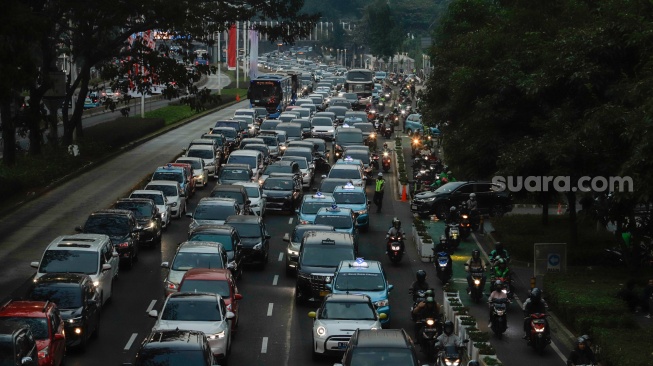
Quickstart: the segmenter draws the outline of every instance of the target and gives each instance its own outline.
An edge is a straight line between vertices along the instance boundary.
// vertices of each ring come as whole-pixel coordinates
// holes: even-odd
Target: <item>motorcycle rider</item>
[[[443,329],[443,333],[437,338],[436,348],[442,349],[448,346],[454,346],[458,348],[462,347],[463,345],[462,339],[453,333],[454,329],[454,325],[452,321],[449,320],[444,323]]]
[[[465,270],[468,274],[467,275],[468,288],[467,289],[468,294],[471,294],[471,289],[473,285],[472,272],[483,272],[480,287],[482,292],[484,288],[486,281],[486,276],[484,272],[487,270],[487,265],[484,260],[480,256],[480,250],[476,249],[472,251],[472,256],[465,264]]]
[[[447,238],[445,235],[441,235],[440,238],[439,242],[435,245],[433,250],[436,254],[441,252],[445,252],[451,255],[453,251],[452,251],[450,246],[449,245]]]
[[[576,346],[571,352],[568,358],[567,363],[568,366],[583,365],[596,365],[596,360],[593,353],[587,345],[584,337],[579,337],[576,342]]]
[[[416,302],[419,291],[427,291],[432,288],[426,281],[427,273],[423,270],[418,270],[416,273],[416,280],[411,284],[410,292],[413,296],[413,302]]]
[[[523,339],[529,339],[530,323],[532,314],[541,313],[546,313],[546,309],[548,308],[548,304],[546,302],[542,297],[542,291],[538,288],[533,288],[530,293],[528,299],[523,303],[524,321],[524,334]],[[544,318],[546,325],[547,333],[549,328],[548,325],[548,321]]]
[[[502,243],[500,242],[496,242],[495,245],[495,249],[490,252],[489,257],[490,261],[493,266],[497,263],[494,263],[500,258],[502,258],[508,262],[510,261],[510,258],[508,252],[504,248]]]
[[[466,205],[470,212],[478,209],[478,203],[476,200],[476,195],[475,193],[471,193],[469,196],[469,198],[466,202]]]
[[[503,258],[499,258],[496,263],[494,267],[493,266],[492,279],[493,281],[500,278],[510,278],[510,270],[507,266],[506,262]],[[512,286],[509,282],[508,284],[503,284],[510,286],[509,290],[513,290]]]
[[[585,341],[587,352],[591,354],[591,358],[594,360],[595,360],[595,356],[594,352],[592,348],[592,340],[589,335],[585,334],[585,335],[580,336],[585,339]]]
[[[497,280],[495,283],[495,290],[493,291],[492,292],[488,298],[489,310],[489,319],[488,328],[491,327],[492,311],[492,304],[493,300],[498,299],[506,299],[507,297],[507,293],[503,291],[505,289],[505,285],[501,280]]]
[[[435,319],[436,323],[436,327],[439,326],[440,314],[440,307],[433,296],[430,296],[426,298],[426,300],[419,303],[415,307],[411,313],[412,317],[415,322],[415,338],[419,344],[422,339],[420,332],[422,329],[422,324],[419,324],[418,321],[423,320],[427,318],[431,318]]]
[[[460,214],[456,206],[451,206],[449,211],[449,215],[446,217],[445,222],[446,226],[445,229],[445,233],[444,233],[447,238],[449,238],[450,225],[453,224],[459,224],[460,222]]]
[[[387,244],[390,237],[397,237],[401,236],[402,239],[399,241],[402,248],[402,252],[405,252],[404,240],[405,234],[401,228],[401,221],[396,217],[394,217],[392,221],[392,225],[391,227],[388,231],[386,236],[386,240]]]

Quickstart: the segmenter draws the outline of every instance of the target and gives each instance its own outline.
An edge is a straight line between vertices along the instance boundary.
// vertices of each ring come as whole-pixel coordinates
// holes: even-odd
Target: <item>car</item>
[[[247,191],[242,184],[244,182],[237,182],[241,184],[221,185],[216,185],[209,195],[209,197],[231,198],[235,199],[241,213],[242,214],[250,214],[251,210],[250,203],[251,205],[251,201],[248,196]],[[252,182],[248,183],[257,184]]]
[[[133,212],[129,210],[109,209],[92,212],[85,222],[83,226],[78,226],[74,228],[78,233],[93,234],[104,234],[110,237],[119,255],[121,264],[124,263],[128,268],[132,269],[134,264],[138,259],[139,247],[142,243],[141,238],[141,233],[144,229],[139,224]]]
[[[335,137],[335,128],[331,119],[327,117],[314,117],[311,121],[311,137],[322,138],[328,141],[333,141]]]
[[[374,76],[374,80],[379,83],[383,83],[383,82],[387,77],[387,73],[383,71],[376,71]]]
[[[209,176],[208,169],[205,167],[203,158],[189,157],[181,157],[176,160],[175,163],[179,163],[190,164],[192,171],[192,177],[195,183],[195,187],[205,187],[208,183],[208,178]]]
[[[370,145],[370,146],[374,146],[377,136],[376,129],[372,123],[366,122],[360,122],[355,124],[354,122],[353,127],[361,130],[363,135],[363,142]]]
[[[336,187],[344,185],[352,181],[348,179],[336,178],[324,178],[321,182],[320,186],[318,190],[320,192],[327,195],[332,195],[332,194]]]
[[[168,163],[167,166],[176,167],[182,168],[185,174],[185,181],[184,185],[188,187],[182,187],[186,192],[188,198],[192,197],[195,193],[196,187],[196,182],[194,178],[193,170],[192,165],[185,163],[181,163],[175,162],[173,163]]]
[[[269,178],[264,181],[261,187],[263,191],[263,195],[266,199],[266,210],[279,211],[285,211],[292,214],[298,206],[302,199],[303,195],[302,180],[298,177],[293,175],[285,174],[278,175],[273,173]]]
[[[223,136],[226,140],[229,153],[235,150],[235,148],[239,145],[241,137],[239,130],[233,127],[215,127],[210,130],[210,134],[218,134]]]
[[[304,224],[300,224],[295,226],[291,234],[285,233],[283,237],[283,241],[288,242],[285,259],[286,273],[288,276],[295,275],[298,263],[299,253],[301,248],[301,244],[304,234],[310,231],[336,231],[332,226],[324,225]]]
[[[183,167],[176,167],[171,164],[167,164],[164,166],[158,167],[154,172],[150,180],[151,181],[170,181],[179,183],[181,189],[185,196],[185,197],[189,198],[192,194],[189,180],[190,180],[189,174],[185,170]]]
[[[336,270],[335,275],[331,283],[327,284],[327,288],[334,294],[341,294],[356,293],[366,295],[370,297],[378,314],[386,314],[385,318],[380,323],[387,324],[390,320],[390,310],[389,295],[394,286],[388,283],[386,274],[380,262],[372,260],[366,260],[362,258],[358,258],[353,261],[350,260],[342,261]]]
[[[250,137],[254,137],[257,133],[257,129],[255,123],[255,118],[252,116],[242,115],[234,116],[233,119],[239,121],[241,124],[241,133],[244,138]]]
[[[263,165],[265,166],[269,164],[271,160],[271,156],[270,151],[267,145],[264,143],[259,144],[251,143],[241,149],[244,151],[252,150],[253,151],[257,151],[263,154]]]
[[[151,246],[161,243],[162,237],[162,219],[157,207],[152,199],[146,198],[124,198],[118,200],[113,206],[113,208],[123,210],[129,210],[133,212],[137,220],[138,224],[142,229],[139,233],[140,244],[148,244]]]
[[[218,155],[220,159],[217,164],[220,164],[224,162],[228,156],[231,150],[231,145],[228,141],[226,137],[218,130],[217,130],[212,133],[208,133],[202,134],[201,139],[210,139],[215,140],[215,142],[218,147]]]
[[[168,273],[164,281],[164,297],[170,294],[178,291],[178,286],[186,271],[193,268],[217,268],[228,269],[228,261],[227,253],[223,245],[217,242],[199,241],[186,241],[179,244],[171,263],[166,261],[162,262],[161,267],[168,269]]]
[[[373,167],[371,162],[371,158],[369,149],[347,148],[343,153],[344,157],[338,160],[335,164],[340,164],[342,163],[346,164],[352,160],[358,160],[361,162],[364,175],[368,181],[374,180],[373,173]]]
[[[275,131],[282,131],[286,132],[287,140],[288,141],[301,140],[303,136],[302,124],[297,123],[285,122],[277,125]],[[295,118],[293,115],[293,119]]]
[[[347,146],[352,145],[360,145],[364,144],[363,134],[360,129],[351,127],[347,127],[343,123],[343,126],[337,128],[335,138],[335,158],[338,159],[341,157],[344,150]]]
[[[101,102],[98,100],[94,100],[90,98],[85,98],[83,107],[84,109],[88,109],[95,108],[101,106]]]
[[[188,212],[186,216],[193,219],[189,225],[189,231],[200,225],[219,225],[224,224],[226,218],[232,215],[240,215],[242,211],[236,200],[233,198],[217,197],[205,197],[199,201],[193,213]]]
[[[302,173],[297,162],[291,160],[291,161],[285,160],[287,161],[277,161],[270,164],[265,168],[260,177],[258,183],[262,186],[266,179],[272,174],[288,174],[293,176],[302,177]]]
[[[218,294],[225,302],[227,311],[234,313],[234,318],[230,319],[231,327],[231,331],[235,333],[237,330],[239,319],[239,301],[243,299],[243,295],[239,293],[235,280],[231,272],[227,270],[221,269],[194,268],[186,272],[180,283],[179,292],[205,292]]]
[[[419,366],[419,359],[412,340],[405,330],[401,329],[356,329],[350,339],[345,350],[341,363],[334,364],[334,366],[357,366],[363,363],[378,366],[393,366],[397,365],[408,366]]]
[[[308,138],[303,140],[305,142],[309,142],[313,143],[314,147],[314,153],[316,153],[324,158],[328,161],[329,155],[329,149],[327,149],[326,143],[324,139],[320,138]]]
[[[201,225],[189,231],[187,241],[204,241],[221,243],[227,254],[227,268],[231,271],[235,278],[239,279],[242,277],[243,267],[242,263],[243,255],[241,240],[236,230],[233,226],[225,225]]]
[[[167,229],[171,219],[171,208],[166,196],[162,191],[154,190],[135,190],[130,194],[128,198],[134,198],[151,199],[155,204],[157,208],[158,212],[161,216],[161,224],[164,230]]]
[[[263,217],[265,213],[266,203],[266,198],[263,197],[263,193],[259,183],[251,182],[238,182],[234,185],[239,185],[245,188],[247,198],[250,202],[248,206],[250,211],[254,214],[258,216]]]
[[[354,237],[350,234],[335,232],[327,232],[323,231],[317,232],[311,231],[304,235],[300,248],[297,269],[297,275],[295,291],[295,301],[300,304],[306,301],[320,301],[330,292],[326,286],[333,278],[334,273],[337,267],[342,260],[355,260],[355,254]]]
[[[292,113],[288,113],[291,111],[287,109],[286,110],[286,111],[280,114],[278,118],[279,121],[281,122],[280,125],[284,123],[288,123],[292,120],[298,117],[299,114]],[[279,126],[278,124],[277,127]]]
[[[190,149],[193,145],[205,145],[212,146],[215,150],[217,155],[218,154],[219,155],[223,152],[219,143],[220,139],[216,138],[208,138],[200,137],[202,138],[193,139],[189,144],[188,148],[186,150]],[[222,157],[220,156],[217,158],[218,162],[222,161]]]
[[[329,225],[334,227],[337,232],[350,234],[354,239],[356,253],[358,253],[358,230],[356,227],[356,221],[355,216],[352,210],[348,208],[341,208],[334,204],[332,207],[327,207],[319,209],[314,221],[314,224]]]
[[[259,138],[263,140],[265,145],[269,148],[268,149],[269,153],[272,160],[277,158],[279,155],[280,151],[280,147],[278,138],[274,135],[266,133],[262,133],[257,136]]]
[[[233,184],[238,182],[249,181],[253,181],[253,173],[248,164],[225,164],[220,167],[217,181],[219,185],[228,185]]]
[[[160,313],[156,310],[150,310],[149,316],[157,319],[152,331],[159,331],[173,329],[181,329],[199,331],[206,334],[211,351],[218,362],[225,363],[231,348],[231,341],[232,335],[229,321],[235,317],[234,313],[228,310],[224,300],[219,294],[204,292],[177,292],[167,297]]]
[[[246,138],[242,139],[238,148],[241,149],[250,144],[265,144],[265,142],[262,138],[256,137],[252,137],[254,138]]]
[[[276,126],[280,123],[282,123],[282,121],[276,119],[272,120],[273,119],[267,119],[262,122],[260,126],[260,131],[271,131],[276,130]]]
[[[54,302],[46,301],[20,301],[10,300],[0,307],[0,324],[5,325],[14,324],[24,326],[28,326],[36,343],[38,354],[38,366],[58,366],[63,365],[66,351],[66,337],[64,329],[64,324],[58,308]],[[7,364],[3,359],[0,364]],[[3,344],[0,349],[6,349]],[[0,334],[0,339],[4,338]]]
[[[369,296],[362,294],[342,294],[328,294],[317,311],[309,312],[309,317],[313,319],[312,330],[312,350],[313,358],[317,360],[321,355],[340,354],[346,349],[350,338],[356,329],[366,329],[377,330],[382,329],[381,321],[386,319],[385,314],[377,312]]]
[[[306,156],[295,156],[294,153],[295,149],[289,149],[285,155],[279,160],[284,161],[292,161],[297,163],[301,172],[302,176],[302,186],[307,189],[310,188],[314,180],[314,173],[315,169],[312,161],[307,161]],[[301,150],[307,150],[306,148]]]
[[[248,165],[252,173],[252,181],[257,181],[264,167],[264,159],[263,155],[260,151],[250,150],[238,150],[231,153],[227,161],[227,164],[243,164]]]
[[[330,105],[326,110],[326,112],[329,112],[334,114],[335,115],[335,119],[334,123],[337,125],[342,125],[344,121],[346,112],[350,109],[350,106],[339,104],[334,105],[330,104]]]
[[[409,136],[416,132],[423,134],[425,129],[425,127],[422,122],[422,118],[421,114],[415,113],[408,115],[405,120],[404,125],[404,129]],[[441,131],[435,127],[428,127],[429,129],[430,135],[435,136],[440,135]]]
[[[242,246],[243,260],[243,264],[257,264],[262,270],[268,263],[270,247],[269,240],[271,237],[267,231],[265,224],[262,218],[258,216],[232,215],[226,219],[225,224],[234,227],[238,233],[240,238],[240,242]]]
[[[184,157],[195,157],[200,158],[204,160],[204,164],[207,170],[209,175],[215,175],[219,168],[221,158],[215,150],[214,146],[210,145],[191,145],[185,152]]]
[[[33,279],[35,280],[49,273],[77,273],[88,274],[91,278],[95,287],[99,289],[101,298],[100,305],[104,305],[113,296],[114,281],[118,278],[119,264],[119,256],[109,236],[98,234],[78,234],[57,237],[47,246],[40,261],[31,262],[30,266],[38,269]]]
[[[329,171],[328,175],[323,175],[323,178],[336,178],[347,179],[352,182],[353,185],[358,186],[364,187],[366,183],[366,178],[363,171],[361,167],[357,165],[343,164],[334,164]]]
[[[12,323],[0,323],[0,349],[4,350],[0,354],[0,364],[11,366],[38,366],[38,351],[36,341],[29,326],[19,324],[11,322]]]
[[[178,218],[182,217],[182,215],[186,213],[186,196],[178,182],[159,180],[155,181],[151,181],[143,188],[146,190],[152,190],[164,192],[169,204],[171,217]]]
[[[169,366],[178,364],[198,366],[217,366],[217,360],[215,360],[206,333],[199,331],[173,329],[168,330],[161,330],[151,331],[145,338],[136,354],[134,363],[123,363],[123,366],[129,366],[133,365],[138,366],[144,365],[153,366]]]
[[[356,218],[356,224],[357,228],[367,231],[370,225],[369,218],[370,201],[368,200],[365,192],[365,188],[359,186],[355,186],[351,183],[346,183],[345,185],[336,187],[332,194],[336,205],[342,208],[348,208],[352,210]]]
[[[411,202],[411,212],[424,216],[435,214],[440,219],[444,219],[448,214],[451,206],[459,206],[468,200],[471,193],[475,193],[478,204],[478,210],[480,214],[487,214],[491,216],[500,216],[512,210],[512,197],[509,192],[503,190],[498,185],[488,182],[461,181],[459,182],[450,182],[443,185],[434,191],[428,191],[417,194]]]
[[[301,125],[302,134],[302,138],[306,138],[311,137],[311,127],[312,129],[311,120],[307,117],[304,117],[300,118],[296,118],[290,121],[291,123],[295,123]]]
[[[297,215],[297,220],[299,224],[313,224],[316,215],[319,210],[324,207],[332,207],[335,203],[335,199],[330,195],[326,195],[319,191],[312,195],[304,195],[302,202],[299,207],[296,211]]]
[[[77,347],[83,350],[87,347],[89,339],[99,336],[102,302],[101,295],[89,275],[78,273],[49,273],[33,281],[24,297],[30,301],[50,301],[55,303],[60,311],[64,326],[67,347]]]

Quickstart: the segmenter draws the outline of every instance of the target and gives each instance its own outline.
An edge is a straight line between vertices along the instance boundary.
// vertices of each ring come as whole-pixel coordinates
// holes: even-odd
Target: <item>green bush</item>
[[[490,336],[488,332],[479,331],[477,332],[469,332],[469,339],[473,342],[477,343],[478,342],[488,342],[490,338]]]
[[[496,351],[490,344],[482,343],[479,348],[478,346],[479,352],[479,354],[488,355],[496,355]]]
[[[503,364],[495,358],[491,357],[484,357],[483,360],[486,366],[500,366]]]
[[[610,329],[608,328],[594,328],[591,334],[593,336],[595,344],[600,345],[600,352],[597,356],[605,366],[620,366],[624,365],[633,366],[646,366],[651,365],[651,358],[653,354],[651,347],[651,339],[653,339],[653,328],[637,329],[635,332],[633,328]]]
[[[84,140],[95,143],[100,143],[105,145],[112,149],[116,149],[156,131],[164,127],[165,123],[163,118],[128,118],[118,118],[113,121],[95,125],[85,129],[84,134]]]

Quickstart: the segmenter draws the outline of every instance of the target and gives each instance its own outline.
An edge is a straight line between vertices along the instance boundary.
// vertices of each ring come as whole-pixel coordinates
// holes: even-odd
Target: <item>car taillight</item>
[[[126,248],[130,245],[129,244],[128,242],[124,242],[119,244],[116,246],[119,248]]]
[[[46,346],[45,348],[40,351],[38,351],[38,357],[39,359],[46,358],[48,356],[49,352],[49,346]]]

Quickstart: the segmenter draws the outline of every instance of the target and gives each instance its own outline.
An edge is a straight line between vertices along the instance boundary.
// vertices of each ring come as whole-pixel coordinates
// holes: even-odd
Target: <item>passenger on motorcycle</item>
[[[579,337],[576,342],[576,346],[571,352],[568,358],[567,363],[568,366],[585,365],[596,365],[596,360],[593,353],[587,345],[585,338]]]
[[[468,294],[470,293],[473,285],[472,272],[483,272],[480,286],[481,292],[484,288],[486,281],[486,276],[484,272],[487,271],[487,265],[484,260],[480,256],[480,251],[477,249],[472,251],[472,256],[465,264],[465,270],[468,274],[467,275],[468,288],[467,289]]]
[[[492,301],[496,299],[506,299],[507,297],[507,293],[503,291],[505,290],[505,285],[501,280],[497,280],[495,283],[495,287],[494,291],[492,291],[488,298],[489,310],[489,323],[488,327],[492,326],[491,325],[492,311]]]
[[[454,329],[454,325],[452,321],[449,320],[444,323],[443,332],[437,339],[436,348],[443,349],[448,346],[454,346],[458,348],[462,347],[463,343],[462,339],[453,333]]]
[[[413,302],[417,301],[419,291],[427,291],[432,288],[426,281],[427,273],[423,270],[418,270],[416,273],[416,280],[411,284],[410,292],[413,296]]]
[[[393,218],[393,219],[391,228],[388,231],[386,237],[386,243],[390,237],[396,237],[401,236],[401,238],[400,243],[402,248],[402,252],[405,252],[404,240],[405,234],[401,229],[401,222],[397,217]]]
[[[475,193],[471,193],[469,196],[469,200],[466,201],[466,205],[467,207],[470,211],[471,212],[478,209],[478,203],[476,200],[476,195]]]
[[[532,314],[541,313],[545,314],[548,307],[548,305],[542,297],[542,291],[538,288],[533,288],[530,293],[529,298],[523,303],[524,321],[524,339],[529,339],[530,323]],[[545,317],[547,333],[549,329],[548,322]]]
[[[493,266],[497,263],[495,263],[499,258],[503,258],[507,262],[511,261],[508,252],[503,247],[502,243],[498,242],[495,245],[495,249],[490,252],[489,257],[490,261]]]
[[[436,322],[436,327],[439,327],[439,323],[441,315],[439,309],[440,307],[432,296],[428,296],[425,301],[421,302],[412,310],[411,315],[415,323],[414,324],[415,338],[419,344],[421,341],[421,335],[420,331],[423,325],[419,322],[429,318],[433,318]]]

